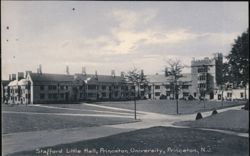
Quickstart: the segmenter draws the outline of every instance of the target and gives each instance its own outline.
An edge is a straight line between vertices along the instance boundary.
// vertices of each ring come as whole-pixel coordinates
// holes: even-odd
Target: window
[[[144,89],[144,86],[142,85],[140,85],[140,89]]]
[[[62,98],[64,98],[64,93],[61,93],[60,96]]]
[[[117,84],[115,87],[114,85],[114,89],[118,89],[118,88]]]
[[[40,86],[40,90],[44,90],[44,86]]]
[[[202,84],[199,84],[199,88],[206,88],[206,85],[204,83],[200,83]]]
[[[187,85],[182,85],[182,89],[188,89],[190,87]]]
[[[64,86],[60,86],[60,90],[64,90]]]
[[[125,90],[128,91],[128,86],[127,87],[126,85]]]
[[[84,88],[81,86],[79,86],[79,90],[82,90]]]
[[[199,80],[206,80],[206,76],[205,75],[201,75],[200,77],[199,75]]]
[[[88,97],[95,97],[97,95],[94,93],[88,93]]]
[[[116,98],[118,95],[118,91],[116,91],[115,94]]]
[[[160,87],[161,86],[157,85],[156,84],[155,89],[160,89]]]
[[[240,94],[241,99],[242,98],[244,97],[244,93],[242,91]]]
[[[102,90],[106,90],[106,86],[102,86]]]
[[[135,86],[131,86],[131,89],[135,89]]]
[[[45,98],[45,94],[40,94],[40,99],[44,99]]]
[[[53,85],[53,90],[56,90],[57,88],[57,86],[55,85]]]
[[[156,96],[160,96],[160,92],[156,92],[155,95]]]
[[[187,92],[183,92],[183,96],[189,96],[189,93]]]
[[[53,98],[53,94],[48,94],[48,98],[51,99]]]
[[[170,92],[166,92],[166,96],[170,96]]]
[[[207,68],[198,68],[198,73],[207,72]]]
[[[65,86],[65,89],[68,90],[68,86]]]
[[[91,90],[95,90],[96,89],[96,85],[88,85],[88,89]]]
[[[49,90],[52,90],[53,88],[52,84],[51,86],[50,84],[48,87]]]
[[[102,97],[106,97],[106,93],[104,91],[102,94]]]
[[[194,96],[195,97],[196,97],[197,93],[195,91]]]
[[[166,85],[166,89],[169,89],[170,87],[170,85]]]
[[[232,97],[232,93],[227,93],[227,97]]]
[[[57,94],[55,92],[53,95],[54,100],[55,99],[57,98]]]

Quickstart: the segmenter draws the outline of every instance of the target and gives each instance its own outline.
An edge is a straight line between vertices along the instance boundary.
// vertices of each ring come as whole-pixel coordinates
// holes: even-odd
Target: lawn
[[[135,155],[139,156],[150,155],[174,155],[172,156],[183,155],[193,156],[195,155],[210,156],[214,155],[219,156],[249,156],[249,143],[248,138],[245,138],[221,133],[194,129],[179,128],[163,127],[152,127],[154,128],[143,129],[102,138],[91,140],[59,145],[51,147],[46,147],[41,149],[37,149],[32,151],[27,151],[11,154],[11,156],[25,156],[46,155],[45,153],[53,155],[50,152],[59,153],[54,156],[58,155],[77,156],[81,155],[96,156],[113,155],[118,156]]]
[[[195,128],[206,128],[219,129],[235,131],[240,132],[249,132],[249,111],[245,110],[230,110],[225,112],[224,112],[198,120],[194,121],[188,121],[178,122],[174,124],[176,125],[187,126]]]
[[[228,107],[240,105],[244,104],[245,103],[241,101],[235,102],[237,101],[224,101],[222,107],[222,102],[220,101],[198,101],[200,100],[189,101],[179,100],[179,114],[189,114],[206,111],[211,110],[215,109],[214,108],[218,109]],[[145,111],[158,113],[165,114],[176,114],[176,101],[172,100],[138,100],[137,103],[137,110],[140,111]],[[98,102],[95,104],[102,105],[116,107],[124,108],[133,110],[134,108],[134,102],[132,101],[121,101],[117,102]],[[205,108],[204,106],[205,103]]]
[[[32,106],[27,106],[21,105],[19,106],[2,106],[2,134],[20,132],[37,131],[44,130],[63,129],[67,128],[86,127],[105,125],[117,124],[121,123],[134,122],[133,117],[128,118],[129,114],[119,114],[120,117],[87,116],[81,116],[79,115],[89,114],[96,115],[94,114],[100,115],[104,114],[105,115],[117,115],[106,112],[96,112],[84,110],[69,110],[49,108],[38,107]],[[61,114],[67,113],[70,115],[59,115]],[[46,112],[48,114],[42,114]],[[56,112],[58,114],[52,114]],[[75,114],[77,116],[72,116]]]

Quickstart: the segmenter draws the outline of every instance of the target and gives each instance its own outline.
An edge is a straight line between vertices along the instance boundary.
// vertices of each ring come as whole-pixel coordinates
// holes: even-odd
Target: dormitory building
[[[3,81],[1,86],[2,94],[2,102],[5,103],[20,104],[65,103],[70,103],[82,101],[102,101],[125,100],[131,100],[135,98],[146,99],[188,99],[191,97],[195,99],[205,98],[203,99],[218,100],[227,99],[227,100],[248,98],[248,88],[247,91],[241,88],[228,88],[224,90],[220,90],[221,83],[222,64],[223,58],[222,54],[218,53],[212,58],[206,58],[198,60],[192,60],[191,65],[191,73],[184,73],[181,78],[178,79],[176,86],[178,86],[178,97],[174,94],[173,85],[173,78],[166,73],[164,74],[146,75],[148,83],[147,86],[142,85],[138,87],[135,85],[127,81],[123,72],[118,77],[113,70],[110,75],[98,75],[97,72],[94,74],[86,74],[85,70],[78,74],[70,75],[68,67],[66,69],[66,74],[53,74],[43,73],[40,65],[36,72],[27,71],[9,75],[9,80]]]

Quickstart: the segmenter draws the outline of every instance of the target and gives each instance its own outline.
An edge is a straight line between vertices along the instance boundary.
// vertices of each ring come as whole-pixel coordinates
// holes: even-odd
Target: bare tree
[[[132,83],[135,87],[136,85],[138,90],[137,98],[140,98],[140,87],[141,85],[144,86],[144,92],[145,90],[145,86],[147,86],[148,82],[146,78],[146,74],[145,76],[142,69],[141,72],[136,68],[135,68],[129,71],[128,72],[125,76],[128,82]],[[136,91],[135,89],[134,101],[134,105],[135,119],[136,121]]]
[[[135,68],[129,71],[128,72],[125,77],[127,78],[128,82],[129,82],[135,85],[136,87],[137,85],[137,98],[140,98],[141,96],[139,90],[140,92],[140,86],[144,86],[143,87],[145,91],[145,86],[149,85],[148,84],[148,81],[146,77],[146,74],[145,76],[142,69],[141,71],[136,68]]]
[[[183,77],[182,73],[181,75],[182,69],[186,66],[182,65],[181,61],[177,59],[173,60],[171,59],[169,59],[165,62],[167,62],[165,74],[166,76],[170,76],[172,79],[170,80],[172,80],[171,84],[173,85],[173,91],[172,89],[174,98],[176,101],[176,109],[178,115],[179,112],[178,102],[179,92],[180,86],[178,82],[179,78]]]

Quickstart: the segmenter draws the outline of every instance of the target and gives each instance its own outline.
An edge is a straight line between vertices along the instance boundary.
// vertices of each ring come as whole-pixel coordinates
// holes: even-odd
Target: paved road
[[[191,120],[195,119],[196,114],[182,115],[166,115],[148,112],[140,111],[138,117],[140,120],[140,122],[114,125],[108,125],[96,127],[81,128],[59,129],[61,130],[41,131],[27,132],[6,134],[2,135],[3,144],[2,147],[4,156],[6,154],[28,150],[32,150],[43,147],[56,145],[65,143],[69,143],[86,140],[98,138],[112,135],[120,133],[132,131],[137,129],[154,127],[155,126],[169,126],[182,128],[183,127],[173,125],[174,122]],[[218,130],[213,130],[214,131],[235,135],[248,137],[248,134],[243,134],[234,132]],[[106,109],[131,112],[132,110],[123,109],[105,106],[101,106]],[[238,106],[236,107],[227,108],[217,111],[221,112],[233,109],[239,109],[243,106]],[[211,115],[211,111],[202,113],[203,117]],[[97,107],[101,107],[98,105],[92,104],[88,104],[88,106]],[[211,130],[213,129],[202,129],[205,130]]]

